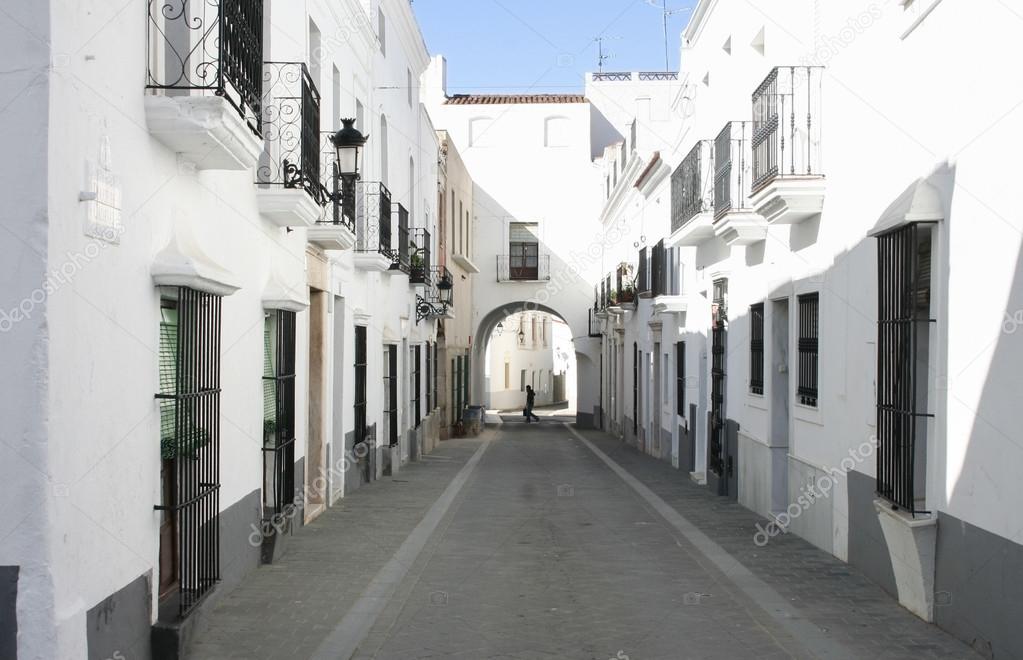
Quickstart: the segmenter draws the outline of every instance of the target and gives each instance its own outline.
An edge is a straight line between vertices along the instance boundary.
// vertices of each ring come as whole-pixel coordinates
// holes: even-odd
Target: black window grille
[[[354,399],[354,444],[365,442],[368,438],[366,407],[367,407],[367,328],[363,326],[355,326]]]
[[[636,282],[636,291],[638,295],[650,293],[649,258],[648,260],[649,249],[645,247],[639,249],[638,254],[638,262]]]
[[[429,284],[431,276],[431,234],[426,228],[414,228],[411,249],[410,283],[417,284]]]
[[[460,405],[458,399],[458,394],[460,390],[460,358],[456,357],[451,360],[451,423],[456,425],[460,414]]]
[[[267,315],[264,334],[264,370],[263,379],[264,405],[263,452],[264,486],[268,490],[264,495],[264,520],[270,521],[277,514],[284,514],[287,507],[293,506],[295,497],[294,467],[295,457],[296,316],[294,312],[279,310]]]
[[[161,452],[166,480],[164,501],[155,507],[163,516],[161,539],[173,550],[173,562],[165,568],[176,577],[177,614],[184,617],[212,590],[220,578],[219,532],[220,404],[221,297],[181,287],[173,300],[164,301],[161,311],[160,392],[155,395],[160,404],[161,424]],[[170,556],[161,549],[161,556]]]
[[[750,307],[750,391],[755,394],[763,395],[764,391],[764,303],[758,303]]]
[[[712,188],[713,184],[709,172],[712,148],[710,141],[698,141],[672,174],[671,181],[671,231],[675,232],[701,213],[710,210],[713,192]]]
[[[727,349],[728,305],[728,279],[718,279],[713,284],[712,354],[711,377],[711,412],[708,430],[709,436],[708,467],[714,473],[722,477],[726,473],[724,437],[725,425]]]
[[[822,118],[821,106],[823,66],[787,66],[773,69],[755,91],[752,98],[752,188],[755,192],[777,177],[794,176],[822,176],[820,139]]]
[[[797,395],[800,402],[804,405],[816,407],[818,398],[818,361],[819,339],[819,293],[811,293],[798,296],[799,315]]]
[[[398,388],[399,384],[398,375],[398,345],[385,345],[386,370],[385,375],[385,408],[384,412],[387,423],[387,437],[389,446],[393,447],[399,445],[399,432],[398,423],[399,405]]]
[[[931,226],[927,224],[912,224],[878,237],[878,313],[877,448],[877,494],[913,514],[925,512],[926,449],[920,445],[926,442],[926,417],[934,416],[927,412],[927,392],[928,366],[926,357],[929,345],[930,324],[936,321],[930,317]]]
[[[678,341],[676,345],[676,411],[679,416],[685,416],[686,412],[685,408],[686,404],[685,390],[686,380],[686,366],[685,345],[685,341]]]
[[[464,356],[464,367],[463,390],[463,405],[468,406],[471,400],[470,395],[471,372],[470,367],[470,357],[468,354]]]
[[[434,349],[432,344],[428,342],[425,346],[426,352],[426,360],[425,358],[426,372],[425,388],[426,394],[426,410],[428,415],[432,411],[434,402],[433,389],[433,359]]]
[[[439,393],[439,351],[436,344],[434,342],[432,356],[432,385],[434,406],[440,406]]]
[[[421,345],[416,345],[411,347],[410,356],[411,363],[410,367],[411,373],[411,402],[413,410],[414,428],[419,428],[422,419],[421,400],[422,387],[421,376]]]
[[[667,293],[667,279],[666,274],[667,268],[667,250],[665,246],[665,242],[662,238],[653,248],[651,252],[650,266],[651,288],[653,297],[657,297]]]
[[[397,248],[396,252],[392,250],[391,254],[393,261],[392,270],[400,270],[407,273],[411,273],[411,262],[409,216],[408,210],[400,203],[394,206],[393,214],[397,216]]]

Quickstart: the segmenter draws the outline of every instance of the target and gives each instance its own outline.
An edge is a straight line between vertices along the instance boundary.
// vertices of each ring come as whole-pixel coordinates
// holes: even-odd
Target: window
[[[799,316],[798,357],[798,377],[797,394],[800,402],[804,405],[816,407],[818,396],[818,348],[819,326],[819,293],[811,293],[798,296]]]
[[[464,244],[462,254],[467,257],[471,257],[470,224],[470,215],[468,209],[464,213],[464,231],[463,229]]]
[[[425,344],[426,354],[425,366],[426,370],[425,390],[426,392],[426,410],[428,416],[432,410],[434,401],[432,384],[433,354],[433,348],[430,342]]]
[[[928,359],[931,342],[931,328],[935,321],[931,316],[932,224],[913,223],[878,236],[878,289],[879,301],[877,358],[877,470],[876,485],[878,494],[907,511],[914,513],[926,510],[926,482],[928,391],[929,368]]]
[[[386,23],[384,14],[382,8],[378,6],[378,37],[381,53],[386,57]]]
[[[419,428],[422,419],[421,408],[421,393],[422,389],[421,376],[421,345],[414,345],[410,350],[411,401],[413,412],[414,428]]]
[[[481,117],[470,120],[470,147],[487,147],[491,146],[491,136],[489,135],[493,120],[488,117]]]
[[[310,74],[317,88],[321,88],[321,68],[323,60],[322,38],[320,30],[313,20],[309,18],[308,29],[308,60],[310,64]]]
[[[453,425],[457,423],[459,412],[457,402],[458,378],[457,363],[456,359],[451,359],[451,376],[450,380],[451,386],[450,402],[451,414],[451,424]]]
[[[764,393],[764,303],[758,303],[750,307],[750,321],[751,325],[750,336],[750,393],[761,395]]]
[[[685,345],[685,341],[678,341],[675,348],[676,354],[676,411],[679,416],[686,417],[686,412],[685,408],[686,404],[685,394],[686,374]]]
[[[362,132],[365,128],[365,112],[364,107],[361,101],[357,99],[355,103],[356,105],[356,127]],[[332,118],[335,122],[338,118],[338,117]]]
[[[388,179],[388,123],[385,115],[381,115],[380,120],[380,173],[381,181],[386,187]]]
[[[435,407],[439,407],[440,403],[439,398],[439,391],[438,387],[439,377],[439,372],[438,351],[436,343],[434,342],[432,354],[432,375],[433,403]]]
[[[641,353],[638,349],[638,343],[634,342],[633,349],[633,421],[633,433],[638,434],[638,419],[639,415],[638,411],[639,401],[639,383],[640,379],[639,366],[641,357]]]
[[[464,405],[469,405],[470,399],[470,358],[467,354],[464,358],[464,367],[463,390],[463,399]]]
[[[384,360],[384,392],[385,396],[384,405],[384,418],[386,425],[386,435],[390,447],[399,445],[398,410],[398,392],[399,382],[397,369],[398,365],[398,345],[390,344],[384,346],[383,356]]]
[[[338,122],[342,112],[341,107],[341,73],[337,66],[332,66],[332,116],[330,119],[330,126],[334,126],[334,122]],[[321,127],[317,126],[317,130]]]
[[[415,224],[416,172],[414,158],[410,156],[408,167],[409,186],[408,203],[408,212],[413,221],[414,227]]]
[[[413,78],[411,70],[407,68],[407,99],[409,107],[413,107]]]
[[[539,251],[538,224],[514,222],[510,224],[509,243],[509,277],[513,280],[536,280],[539,276]]]
[[[367,403],[367,328],[363,326],[355,326],[355,358],[354,369],[355,373],[354,392],[354,443],[358,444],[367,441],[366,407]]]
[[[278,310],[265,316],[264,331],[264,365],[262,382],[264,398],[263,431],[264,521],[270,521],[274,515],[282,513],[295,499],[294,473],[295,435],[295,357],[296,313]]]
[[[550,117],[545,120],[545,147],[551,148],[564,147],[569,146],[570,140],[569,136],[570,128],[569,120],[565,117]]]
[[[155,395],[160,404],[162,502],[154,508],[161,513],[160,558],[160,582],[162,594],[179,593],[179,616],[184,616],[198,604],[220,579],[219,532],[220,399],[221,297],[181,286],[174,299],[162,301],[161,310],[159,367],[160,392]]]
[[[526,383],[526,369],[522,369],[520,373],[520,391],[525,393]]]

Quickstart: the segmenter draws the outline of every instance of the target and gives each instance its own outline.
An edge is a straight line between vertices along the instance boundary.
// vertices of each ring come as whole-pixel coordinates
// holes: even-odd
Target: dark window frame
[[[800,404],[810,407],[818,408],[819,386],[819,324],[820,320],[819,307],[820,300],[818,291],[799,295],[797,299],[798,305],[798,317],[797,396]]]
[[[295,426],[297,313],[288,311],[276,310],[267,314],[268,322],[263,382],[265,409],[268,404],[273,408],[272,426],[268,422],[272,420],[264,409],[264,444],[263,449],[264,483],[270,483],[272,508],[264,508],[264,521],[271,521],[275,515],[285,514],[288,507],[294,505],[295,493]],[[270,351],[271,343],[275,350]]]
[[[367,402],[367,360],[368,356],[367,337],[367,326],[355,325],[355,345],[354,368],[355,372],[354,391],[354,446],[366,441],[368,434],[366,410]]]
[[[757,303],[750,306],[750,365],[749,369],[750,377],[750,392],[759,395],[763,395],[765,386],[764,359],[765,342],[764,331],[764,319],[765,307],[764,303]]]
[[[411,347],[410,358],[411,401],[413,412],[414,428],[419,429],[422,419],[421,399],[422,393],[421,370],[422,365],[421,362],[422,356],[420,343]]]
[[[686,345],[685,341],[678,341],[675,348],[676,352],[676,414],[685,418],[686,414],[685,406],[686,404],[685,390],[686,378],[686,354],[685,356]]]

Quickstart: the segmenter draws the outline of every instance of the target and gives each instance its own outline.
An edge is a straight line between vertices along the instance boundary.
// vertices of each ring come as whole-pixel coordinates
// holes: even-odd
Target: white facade
[[[122,654],[149,657],[150,629],[128,630],[116,614],[93,626],[100,611],[146,611],[170,648],[202,615],[203,603],[180,618],[159,599],[161,542],[161,459],[161,303],[170,304],[181,287],[222,298],[220,322],[208,321],[218,337],[219,417],[203,428],[204,438],[220,437],[217,482],[220,578],[225,590],[258,565],[265,547],[264,400],[264,319],[278,310],[295,312],[294,465],[295,507],[289,516],[298,527],[361,483],[364,465],[377,474],[417,455],[439,429],[427,400],[426,346],[436,342],[436,317],[416,320],[416,294],[428,295],[429,287],[410,285],[408,274],[371,271],[356,262],[353,231],[329,224],[331,204],[321,209],[310,180],[288,187],[263,172],[264,165],[281,166],[278,127],[264,114],[260,133],[258,116],[244,94],[157,89],[174,63],[165,43],[147,42],[147,17],[137,12],[41,2],[0,20],[4,57],[27,74],[4,74],[5,141],[11,148],[9,180],[32,179],[5,203],[1,221],[13,239],[5,242],[2,360],[12,368],[3,400],[9,458],[0,469],[4,500],[25,518],[6,517],[0,532],[0,566],[16,567],[18,658],[84,658],[97,626],[119,630]],[[401,0],[288,3],[263,2],[263,61],[304,65],[320,96],[314,161],[322,161],[324,186],[330,191],[328,134],[340,128],[339,117],[356,117],[368,138],[362,170],[363,182],[386,180],[394,199],[409,211],[410,226],[436,232],[438,139],[415,86],[429,59],[409,4]],[[356,437],[355,326],[367,328],[366,419],[371,456],[351,454]],[[383,362],[387,344],[397,345],[399,394],[397,447],[388,449]],[[256,61],[252,101],[270,93],[278,70]],[[216,2],[190,9],[193,20],[216,21]],[[420,347],[420,394],[410,387],[416,345]],[[199,39],[169,28],[166,39]],[[170,13],[154,19],[174,23]]]
[[[579,421],[588,426],[595,418],[598,401],[599,343],[589,338],[590,284],[598,271],[604,237],[596,220],[596,175],[591,163],[591,106],[582,96],[546,95],[514,97],[492,96],[447,96],[444,59],[436,56],[424,81],[426,98],[435,123],[446,130],[457,147],[474,182],[473,230],[476,236],[473,260],[481,272],[474,286],[474,325],[471,384],[473,404],[484,400],[485,347],[497,322],[523,309],[553,313],[563,318],[572,330],[578,365]],[[531,266],[512,276],[509,255],[514,230],[532,232],[538,254]]]
[[[1019,500],[1020,453],[1010,412],[1019,386],[1017,324],[1020,231],[1014,222],[1005,146],[1021,142],[1012,90],[1021,89],[1019,72],[996,74],[988,62],[1018,59],[1009,12],[938,1],[903,3],[755,3],[703,0],[683,35],[681,94],[674,107],[680,126],[674,168],[672,227],[647,239],[676,247],[682,295],[653,298],[654,311],[663,310],[661,360],[641,356],[641,383],[660,360],[662,374],[674,379],[670,342],[685,341],[685,378],[661,386],[662,394],[685,391],[686,407],[662,418],[662,434],[673,436],[673,461],[701,481],[775,522],[750,533],[758,544],[780,533],[794,533],[860,568],[918,615],[997,653],[1019,654],[1023,643],[1008,617],[1014,597],[990,599],[986,592],[1019,593],[1020,580],[1002,581],[1023,552],[1021,517],[1003,502]],[[897,293],[885,272],[907,281],[909,271],[878,254],[886,233],[913,225],[922,237],[911,252],[917,284],[915,344],[879,343],[879,304]],[[602,402],[613,431],[632,410],[632,341],[644,341],[633,319],[645,317],[642,297],[636,313],[604,300],[604,353],[626,352]],[[722,319],[720,449],[714,448],[714,319]],[[916,409],[917,430],[908,436],[877,425],[879,400],[885,415]],[[915,464],[893,453],[894,437],[915,439]],[[776,150],[779,173],[757,180],[759,163],[766,163],[768,143]],[[604,217],[619,215],[626,196],[611,195]],[[890,389],[903,382],[915,382],[915,401]],[[772,141],[769,118],[777,112],[780,130]],[[912,370],[887,358],[907,354]],[[731,180],[730,199],[714,183]],[[954,34],[964,48],[948,48],[947,36]],[[633,438],[625,437],[649,449],[649,438]],[[949,81],[969,81],[950,92]],[[641,407],[650,405],[640,388]]]

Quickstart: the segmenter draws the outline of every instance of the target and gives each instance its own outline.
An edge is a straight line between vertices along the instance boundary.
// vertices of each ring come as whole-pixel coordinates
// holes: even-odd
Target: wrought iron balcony
[[[381,253],[390,258],[392,251],[392,208],[391,193],[385,185],[379,182],[360,182],[357,188],[355,230],[356,236],[355,251],[360,252],[368,252]]]
[[[714,185],[712,172],[713,158],[713,144],[708,140],[702,140],[696,143],[672,175],[671,186],[671,227],[673,234],[701,215],[713,211]]]
[[[766,239],[766,220],[756,212],[752,204],[752,122],[728,122],[715,140],[714,155],[715,166],[714,181],[714,217],[716,234],[729,245],[746,245]]]
[[[497,255],[497,282],[523,281],[550,281],[550,255],[541,254],[533,255]]]
[[[412,232],[410,266],[409,276],[411,284],[430,284],[433,272],[431,265],[431,239],[430,232],[424,228],[414,228]]]
[[[307,225],[322,219],[323,207],[327,201],[325,180],[330,178],[331,161],[324,172],[321,168],[320,97],[305,64],[301,63],[267,62],[264,66],[262,103],[261,107],[264,147],[256,172],[256,183],[259,189],[260,209],[264,215],[284,226]],[[304,192],[304,196],[296,196],[293,192]]]
[[[194,162],[201,169],[249,169],[259,154],[258,136],[261,132],[261,112],[263,56],[263,0],[205,0],[198,2],[183,0],[149,0],[147,16],[147,45],[146,88],[150,93],[146,101],[147,124],[155,137]],[[234,119],[224,116],[223,109],[229,109]]]
[[[752,128],[753,168],[752,188],[755,192],[777,177],[823,177],[820,137],[821,115],[821,92],[823,66],[790,66],[774,68],[753,94],[753,124]]]
[[[822,67],[792,66],[774,69],[753,94],[752,151],[752,205],[768,224],[789,224],[798,223],[821,213],[826,188],[822,165],[822,154],[820,136]]]
[[[447,267],[442,265],[437,266],[433,266],[431,270],[433,282],[440,291],[451,291],[454,287],[454,279],[451,273]]]
[[[429,271],[429,279],[426,290],[423,294],[417,294],[416,301],[417,323],[424,319],[454,319],[453,302],[453,293],[454,283],[452,275],[445,266],[430,266]]]
[[[393,206],[392,215],[392,224],[396,225],[397,235],[397,245],[392,247],[390,254],[392,261],[390,271],[411,273],[410,233],[409,224],[409,215],[407,209],[400,203]]]

